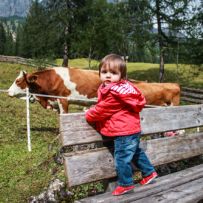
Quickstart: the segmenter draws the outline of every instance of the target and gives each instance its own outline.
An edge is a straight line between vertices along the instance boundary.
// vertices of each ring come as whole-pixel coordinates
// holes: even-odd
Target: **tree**
[[[52,34],[50,27],[48,23],[48,19],[49,19],[46,11],[42,4],[38,2],[38,0],[35,1],[34,0],[29,11],[29,13],[26,19],[22,29],[23,30],[21,43],[22,41],[22,48],[23,56],[28,57],[39,58],[43,58],[47,57],[54,56],[54,47],[53,42],[56,42],[54,41],[52,42],[53,38],[49,36]]]
[[[125,18],[124,25],[129,25],[127,29],[125,34],[127,34],[128,39],[129,47],[132,47],[130,51],[130,56],[131,60],[136,61],[149,61],[149,59],[145,56],[147,56],[147,52],[151,52],[152,51],[149,47],[151,39],[151,35],[150,32],[152,29],[152,22],[150,12],[148,8],[149,4],[148,0],[129,0],[127,4],[127,10],[123,12],[128,15]]]
[[[158,32],[158,40],[160,56],[160,65],[159,76],[159,80],[161,83],[164,79],[164,64],[165,52],[167,47],[170,43],[174,43],[174,38],[169,37],[168,32],[170,29],[174,29],[172,31],[176,30],[176,29],[180,30],[186,22],[187,21],[186,16],[186,12],[188,8],[189,4],[189,0],[174,0],[170,1],[164,0],[153,0],[151,5],[150,6],[150,7],[152,14],[156,16],[156,20]]]
[[[203,2],[202,0],[199,4],[197,3],[190,4],[190,8],[188,12],[188,14],[193,13],[193,15],[190,15],[191,17],[189,21],[185,24],[185,32],[187,36],[187,40],[182,46],[184,50],[182,54],[181,52],[181,57],[183,58],[185,62],[192,64],[200,65],[203,64],[203,48],[202,50],[203,44],[203,29],[202,31],[203,23]]]
[[[14,55],[15,43],[14,42],[12,33],[8,30],[7,29],[6,38],[5,47],[4,54],[7,55]]]
[[[61,36],[62,44],[64,48],[63,51],[63,66],[68,67],[68,60],[69,52],[71,48],[71,35],[74,29],[75,23],[75,17],[79,9],[84,6],[85,2],[84,0],[46,0],[45,2],[46,8],[51,17],[51,21],[57,22],[61,28],[59,31]]]
[[[4,54],[5,50],[6,36],[5,29],[4,31],[3,23],[0,22],[0,54]]]

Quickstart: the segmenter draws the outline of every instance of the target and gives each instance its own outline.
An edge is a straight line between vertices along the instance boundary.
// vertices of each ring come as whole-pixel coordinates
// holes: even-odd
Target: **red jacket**
[[[86,112],[86,120],[91,123],[92,122],[96,122],[96,128],[102,135],[109,136],[119,136],[130,135],[141,131],[140,122],[140,118],[139,113],[142,109],[146,103],[146,101],[144,97],[138,89],[134,85],[129,82],[125,80],[122,80],[116,83],[112,83],[106,86],[101,85],[98,90],[98,100],[97,104]]]

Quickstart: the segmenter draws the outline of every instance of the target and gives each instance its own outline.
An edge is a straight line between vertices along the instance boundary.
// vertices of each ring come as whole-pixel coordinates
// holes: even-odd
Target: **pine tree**
[[[152,14],[156,16],[156,20],[158,32],[158,40],[160,56],[160,65],[159,76],[159,80],[161,83],[164,79],[164,69],[165,53],[170,44],[176,43],[178,42],[174,41],[175,38],[169,35],[170,31],[176,35],[178,35],[177,34],[176,30],[180,30],[183,27],[187,20],[187,14],[186,12],[188,8],[189,4],[189,0],[174,0],[170,1],[164,0],[153,0],[150,7]]]
[[[3,54],[5,54],[5,47],[6,39],[6,35],[3,25],[4,24],[0,22],[0,52],[1,56]]]

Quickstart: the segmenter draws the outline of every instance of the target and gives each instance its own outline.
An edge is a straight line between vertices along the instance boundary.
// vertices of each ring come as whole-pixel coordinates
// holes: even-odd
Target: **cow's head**
[[[21,71],[20,73],[13,83],[8,90],[8,95],[14,97],[12,96],[21,97],[23,95],[25,95],[27,84],[25,79],[26,77],[25,78],[26,73],[25,71]]]
[[[28,75],[25,71],[21,71],[20,73],[8,90],[8,95],[12,97],[14,96],[16,97],[20,97],[25,96],[26,88],[31,86],[29,85],[33,83],[34,83],[37,78],[37,76],[29,74]]]

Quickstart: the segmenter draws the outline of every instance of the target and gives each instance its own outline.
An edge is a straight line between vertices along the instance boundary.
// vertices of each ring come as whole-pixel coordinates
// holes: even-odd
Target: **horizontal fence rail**
[[[184,87],[182,87],[181,90],[181,101],[183,101],[195,104],[203,104],[203,89],[199,89]]]
[[[10,56],[0,55],[0,62],[15,63],[24,65],[35,66],[33,67],[39,66],[43,67],[52,66],[57,66],[57,64],[50,64],[50,63],[45,61],[44,59],[43,62],[38,61],[33,59],[29,59],[21,57],[15,56]]]
[[[31,63],[31,59],[28,59],[16,56],[10,56],[0,55],[0,62],[6,62],[13,63],[17,63],[26,65]]]
[[[32,93],[29,92],[29,95],[41,97],[51,98],[60,99],[67,99],[69,103],[70,104],[74,104],[84,106],[89,106],[93,105],[97,103],[97,99],[86,99],[75,97],[69,96],[69,97],[53,95],[40,94]],[[146,108],[153,108],[158,107],[160,106],[152,105],[145,105]],[[26,98],[26,93],[22,94],[21,94],[19,98],[24,99]],[[7,90],[0,89],[0,93],[3,92],[1,93],[6,93],[9,91]]]

